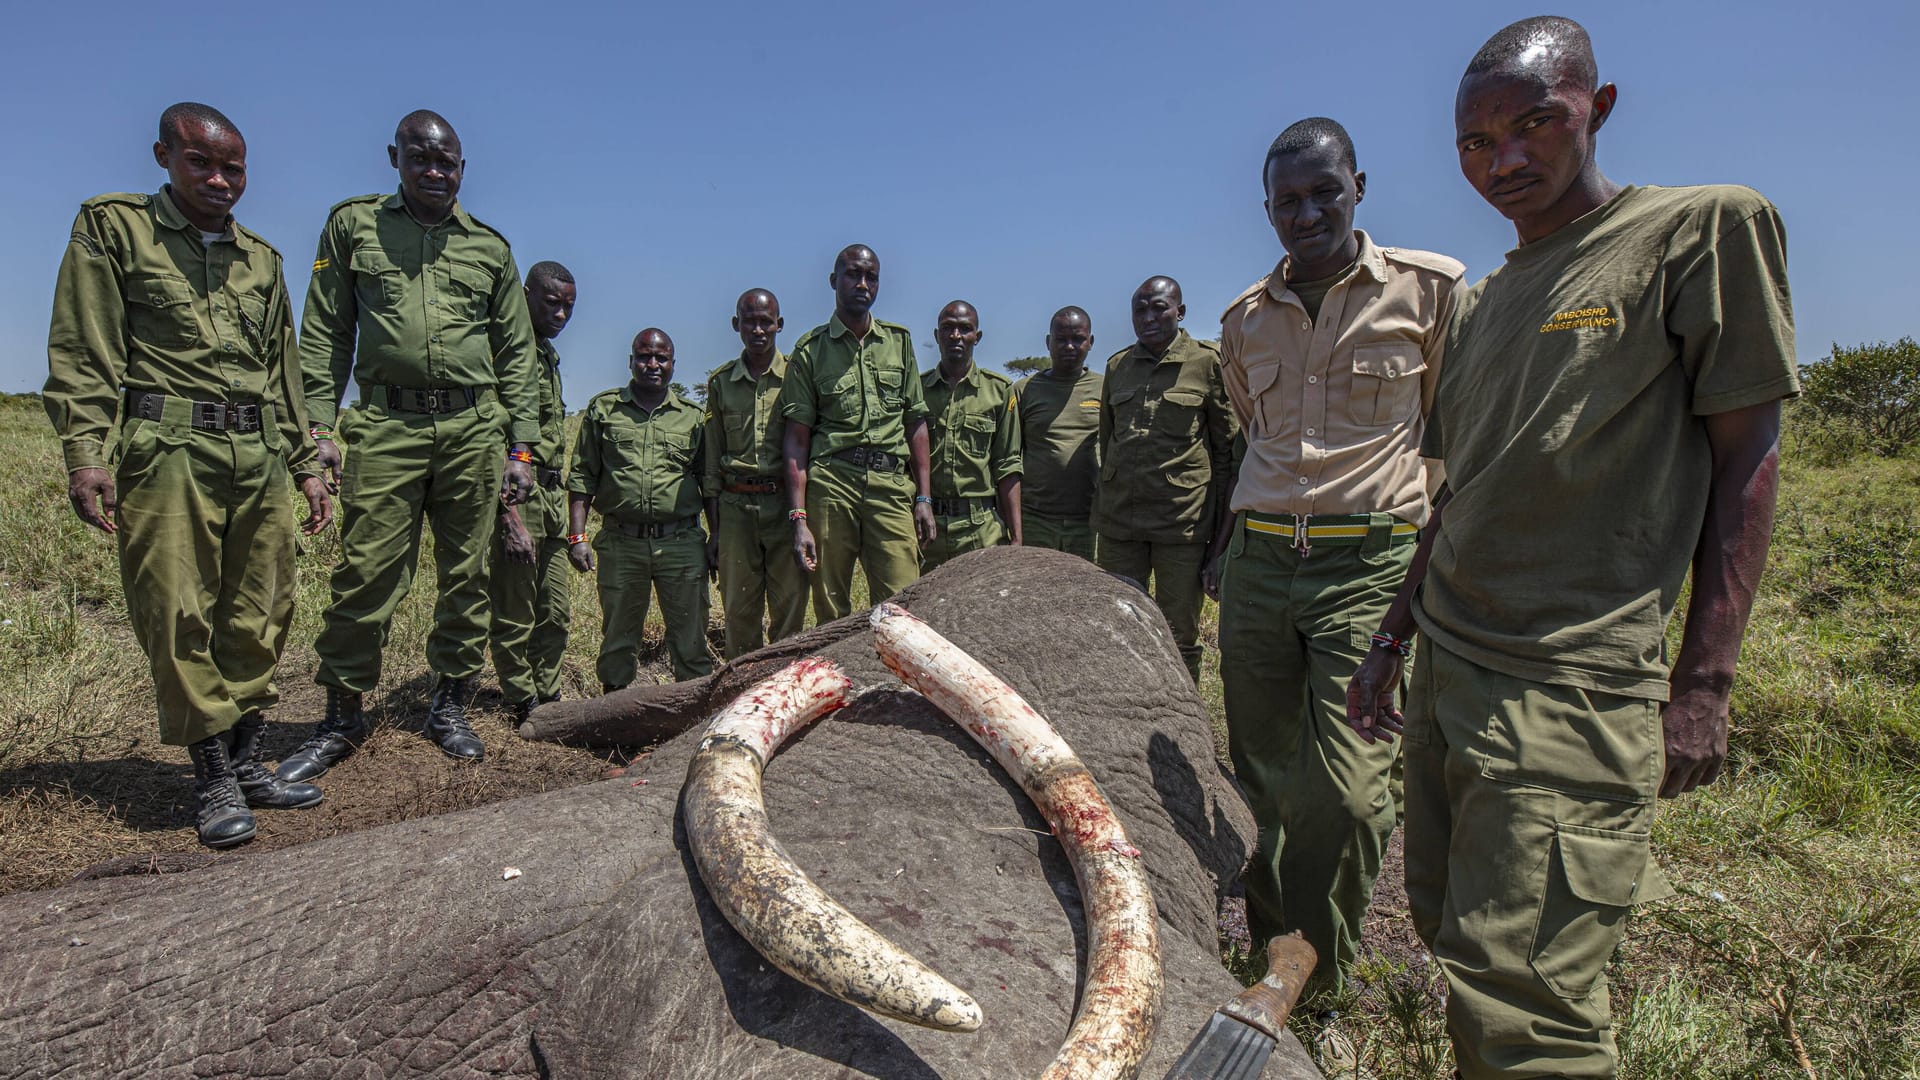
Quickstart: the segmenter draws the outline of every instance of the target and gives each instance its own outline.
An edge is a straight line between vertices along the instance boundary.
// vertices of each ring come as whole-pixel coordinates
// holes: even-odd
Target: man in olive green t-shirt
[[[803,334],[794,347],[778,406],[785,426],[783,449],[794,557],[810,576],[816,622],[823,623],[850,613],[852,577],[856,562],[865,572],[870,600],[878,604],[919,577],[919,550],[938,536],[931,505],[927,412],[909,330],[874,318],[870,309],[879,291],[880,263],[872,248],[853,244],[838,252],[829,281],[835,292],[835,313],[828,323]]]
[[[1021,508],[1024,544],[1065,551],[1093,560],[1095,543],[1090,517],[1099,468],[1096,446],[1103,378],[1085,366],[1094,341],[1090,317],[1078,306],[1068,306],[1053,314],[1046,340],[1052,367],[1021,380],[1013,390],[1022,432]]]
[[[1020,431],[1010,383],[1004,376],[977,368],[972,352],[983,336],[975,307],[957,299],[944,307],[937,318],[936,337],[941,353],[940,363],[920,376],[928,409],[932,496],[939,536],[922,551],[922,572],[930,571],[959,554],[1004,543],[1021,544],[1021,454]]]
[[[784,324],[777,298],[766,289],[752,289],[739,296],[732,324],[744,344],[740,356],[711,373],[707,386],[703,491],[714,530],[709,542],[709,559],[716,567],[726,626],[726,658],[731,659],[798,632],[805,618],[807,579],[792,556],[792,530],[786,519],[782,450],[784,427],[777,406],[788,368],[787,358],[777,350],[776,339]]]
[[[701,527],[705,412],[671,389],[675,346],[662,330],[647,327],[631,343],[629,384],[597,394],[581,413],[568,485],[570,559],[578,570],[596,573],[603,618],[603,638],[596,668],[604,692],[627,687],[635,676],[651,594],[659,597],[671,667],[676,681],[708,674],[714,669],[705,636],[708,618],[708,548]],[[602,515],[602,527],[590,544],[585,538],[589,506]]]
[[[279,782],[257,759],[264,712],[279,700],[274,678],[293,612],[296,525],[286,501],[291,473],[309,506],[302,532],[316,534],[331,519],[331,505],[309,437],[281,255],[231,216],[246,187],[246,143],[233,122],[211,106],[185,101],[163,111],[152,153],[169,178],[157,194],[107,194],[83,202],[58,272],[49,335],[45,407],[64,448],[69,500],[81,521],[116,538],[129,625],[149,664],[161,743],[186,747],[195,773],[197,839],[215,849],[243,843],[257,831],[249,807],[303,808],[322,801],[317,787]]]
[[[1170,624],[1175,643],[1194,681],[1198,684],[1202,651],[1199,635],[1204,559],[1226,503],[1233,442],[1238,430],[1223,381],[1217,344],[1193,340],[1179,325],[1186,311],[1177,281],[1155,276],[1136,289],[1131,304],[1137,343],[1110,358],[1103,388],[1097,448],[1101,463],[1100,482],[1094,499],[1092,521],[1097,535],[1096,560],[1101,568],[1151,587],[1154,600]]]
[[[1649,848],[1656,801],[1714,781],[1727,750],[1728,698],[1755,587],[1765,563],[1774,509],[1780,401],[1798,391],[1781,218],[1759,194],[1742,187],[1621,187],[1599,171],[1593,145],[1616,100],[1613,84],[1599,85],[1589,38],[1576,22],[1548,17],[1517,22],[1492,38],[1468,66],[1456,99],[1457,146],[1464,175],[1516,227],[1519,245],[1460,305],[1421,453],[1444,460],[1447,478],[1405,586],[1379,628],[1387,643],[1425,634],[1404,720],[1393,707],[1400,662],[1388,644],[1375,647],[1349,686],[1349,721],[1368,739],[1404,733],[1406,744],[1406,877],[1414,923],[1446,977],[1448,1024],[1463,1077],[1612,1077],[1617,1069],[1605,972],[1631,907],[1670,893]],[[1667,664],[1664,632],[1691,571],[1691,595],[1678,654]]]

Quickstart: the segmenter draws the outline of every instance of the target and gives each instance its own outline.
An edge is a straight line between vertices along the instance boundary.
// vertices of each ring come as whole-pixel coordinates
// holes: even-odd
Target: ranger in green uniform
[[[1138,287],[1130,302],[1137,343],[1110,358],[1103,388],[1098,443],[1102,471],[1091,518],[1097,535],[1096,562],[1104,569],[1148,586],[1173,631],[1177,648],[1197,684],[1202,653],[1198,638],[1205,556],[1225,505],[1237,427],[1221,375],[1218,346],[1194,340],[1178,326],[1186,311],[1177,281],[1155,276]]]
[[[922,572],[930,571],[959,554],[1008,542],[1016,546],[1022,543],[1021,490],[1021,433],[1010,381],[997,373],[980,370],[973,362],[973,351],[983,336],[975,307],[957,299],[941,310],[935,334],[941,353],[940,363],[920,376],[929,414],[931,485],[938,537],[922,551]]]
[[[320,663],[316,680],[327,689],[327,713],[308,740],[278,767],[280,777],[296,781],[318,775],[352,752],[369,730],[361,696],[377,686],[390,617],[411,587],[423,516],[432,521],[436,567],[435,626],[426,651],[436,682],[426,731],[449,756],[477,760],[485,753],[465,714],[472,676],[482,668],[488,631],[487,559],[495,526],[497,496],[518,505],[534,488],[530,446],[540,440],[537,349],[518,272],[505,238],[461,208],[456,199],[465,167],[459,138],[444,118],[423,109],[402,118],[387,155],[401,177],[398,193],[351,198],[332,209],[319,242],[302,325],[301,352],[308,408],[320,446],[320,462],[339,478],[342,507],[341,559],[332,577],[333,598],[315,647]],[[350,379],[358,384],[359,402],[341,413],[338,404]]]
[[[1519,245],[1461,301],[1421,452],[1444,460],[1447,477],[1405,585],[1374,640],[1425,637],[1404,720],[1393,706],[1401,664],[1388,644],[1376,645],[1349,685],[1349,719],[1369,739],[1404,732],[1407,764],[1406,886],[1414,924],[1447,981],[1446,1016],[1460,1073],[1467,1078],[1611,1078],[1618,1072],[1606,971],[1634,907],[1671,893],[1650,848],[1657,803],[1716,779],[1727,751],[1729,696],[1755,589],[1764,569],[1775,509],[1781,399],[1798,392],[1783,229],[1777,209],[1748,187],[1623,187],[1600,172],[1594,144],[1617,99],[1613,84],[1600,84],[1588,34],[1570,19],[1529,18],[1497,33],[1471,61],[1456,93],[1456,150],[1466,179],[1515,226]],[[1667,627],[1680,596],[1689,597],[1685,624],[1670,666]]]
[[[811,575],[815,618],[823,623],[850,613],[852,575],[857,562],[865,571],[870,598],[878,603],[918,579],[920,547],[933,542],[938,532],[931,506],[927,411],[908,329],[872,318],[871,307],[879,288],[879,258],[869,247],[853,244],[837,254],[830,279],[837,305],[830,323],[807,332],[796,343],[779,403],[786,426],[783,444],[795,559]]]
[[[787,372],[787,358],[778,351],[775,339],[784,325],[777,298],[766,289],[753,289],[739,296],[732,324],[744,344],[740,356],[711,373],[707,386],[703,492],[708,500],[708,518],[716,524],[709,542],[709,562],[716,566],[726,629],[726,657],[730,659],[796,633],[805,619],[807,579],[792,555],[792,530],[787,521],[782,446],[785,426],[778,413],[778,400]],[[769,624],[763,632],[763,611]]]
[[[332,518],[328,493],[317,469],[296,367],[291,311],[279,253],[230,215],[246,187],[245,143],[233,122],[207,105],[181,102],[163,112],[152,154],[170,178],[158,194],[106,194],[83,203],[59,271],[49,336],[44,404],[63,445],[71,504],[82,521],[117,538],[129,622],[150,663],[162,743],[187,746],[196,775],[198,839],[212,848],[242,843],[256,832],[248,807],[299,808],[320,802],[318,788],[279,782],[255,759],[265,711],[279,699],[273,679],[293,611],[295,535],[285,496],[291,470],[310,508],[301,531],[315,534]]]
[[[518,507],[500,504],[492,556],[490,645],[504,700],[517,721],[524,721],[537,703],[559,700],[561,663],[569,634],[571,576],[568,569],[567,510],[564,475],[566,453],[564,423],[565,412],[559,355],[552,342],[570,321],[578,291],[571,272],[557,262],[541,261],[527,270],[525,292],[538,350],[540,439],[533,449],[536,488],[529,500]]]
[[[597,572],[604,633],[596,670],[605,692],[621,689],[634,680],[651,593],[658,595],[672,671],[679,681],[711,673],[714,664],[705,644],[708,615],[708,550],[701,527],[705,411],[671,390],[675,347],[663,330],[647,328],[636,335],[630,350],[631,383],[596,395],[582,412],[569,481],[570,559],[583,572]],[[589,505],[602,515],[602,528],[589,545],[585,532]]]
[[[1089,314],[1075,305],[1054,313],[1046,338],[1052,369],[1025,378],[1015,386],[1015,402],[1022,429],[1023,471],[1020,500],[1025,544],[1070,552],[1091,561],[1095,554],[1094,534],[1089,520],[1099,469],[1096,447],[1104,378],[1085,367],[1094,340]]]

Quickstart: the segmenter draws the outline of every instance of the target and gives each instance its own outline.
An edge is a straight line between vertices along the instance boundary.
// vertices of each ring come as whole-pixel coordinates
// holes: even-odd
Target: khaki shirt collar
[[[682,399],[678,393],[670,389],[658,408],[647,415],[657,415],[661,410],[693,408],[691,404]],[[641,408],[637,403],[633,390],[632,382],[630,381],[619,389],[619,399],[624,403],[632,405],[636,408]]]
[[[1359,249],[1353,271],[1345,281],[1361,274],[1366,274],[1384,284],[1387,280],[1386,258],[1364,230],[1355,229],[1355,234],[1359,241]],[[1291,292],[1286,277],[1290,256],[1282,258],[1269,278],[1267,289],[1269,296],[1278,302]]]
[[[733,380],[749,382],[756,381],[749,368],[743,351],[728,366],[725,377]],[[767,369],[775,378],[784,380],[787,366],[787,356],[776,349],[774,356]]]
[[[195,239],[199,238],[199,229],[188,221],[171,198],[169,184],[164,186],[151,198],[158,218],[163,226],[179,231],[192,233]],[[221,239],[243,242],[243,235],[234,226],[233,215],[227,214]]]
[[[455,221],[464,231],[472,231],[473,221],[457,199],[448,218],[435,226],[428,226],[418,222],[411,214],[405,203],[401,190],[397,190],[382,202],[383,208],[404,214],[423,228],[436,228]]]
[[[837,311],[829,318],[828,333],[830,337],[854,337],[853,332],[840,320]],[[873,334],[878,325],[879,320],[869,313],[870,322],[868,334]]]
[[[1178,333],[1163,355],[1156,357],[1147,347],[1136,341],[1130,349],[1130,356],[1155,363],[1177,362],[1181,353],[1191,344],[1190,334],[1183,328]]]
[[[978,388],[981,382],[980,369],[978,363],[970,360],[967,372],[957,383],[952,385],[966,384]],[[947,380],[941,370],[940,364],[936,362],[935,366],[929,370],[929,384],[945,384]]]

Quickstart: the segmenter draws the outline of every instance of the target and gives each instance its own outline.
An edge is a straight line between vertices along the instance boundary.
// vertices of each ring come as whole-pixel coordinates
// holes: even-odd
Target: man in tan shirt
[[[1320,954],[1319,978],[1334,981],[1355,956],[1363,917],[1395,817],[1389,782],[1395,754],[1391,744],[1364,742],[1346,723],[1346,684],[1405,575],[1428,509],[1429,479],[1418,450],[1464,268],[1445,255],[1377,246],[1352,223],[1366,186],[1346,130],[1330,119],[1312,118],[1289,126],[1269,148],[1263,172],[1268,218],[1287,254],[1274,271],[1242,294],[1223,315],[1222,370],[1230,399],[1246,438],[1246,451],[1230,500],[1231,517],[1213,541],[1207,583],[1220,604],[1219,639],[1231,759],[1260,826],[1258,845],[1246,879],[1249,927],[1256,942],[1299,929]]]

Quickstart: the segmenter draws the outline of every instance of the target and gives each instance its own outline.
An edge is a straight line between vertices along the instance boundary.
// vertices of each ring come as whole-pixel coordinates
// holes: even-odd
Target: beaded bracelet
[[[311,439],[315,441],[333,441],[334,438],[332,429],[320,426],[315,426],[310,428],[309,434]]]
[[[575,533],[567,535],[565,539],[570,546],[589,542],[587,534],[583,533]]]
[[[932,504],[934,500],[929,495],[915,495],[913,501],[916,504]]]
[[[1384,632],[1377,632],[1371,635],[1370,642],[1373,647],[1382,648],[1395,653],[1403,658],[1410,657],[1413,650],[1412,643],[1406,639],[1399,638]]]
[[[525,449],[513,450],[510,449],[507,455],[508,459],[514,461],[526,464],[532,464],[534,459],[530,451]]]
[[[808,516],[804,509],[789,509],[787,517],[790,522],[801,521],[806,520]]]

